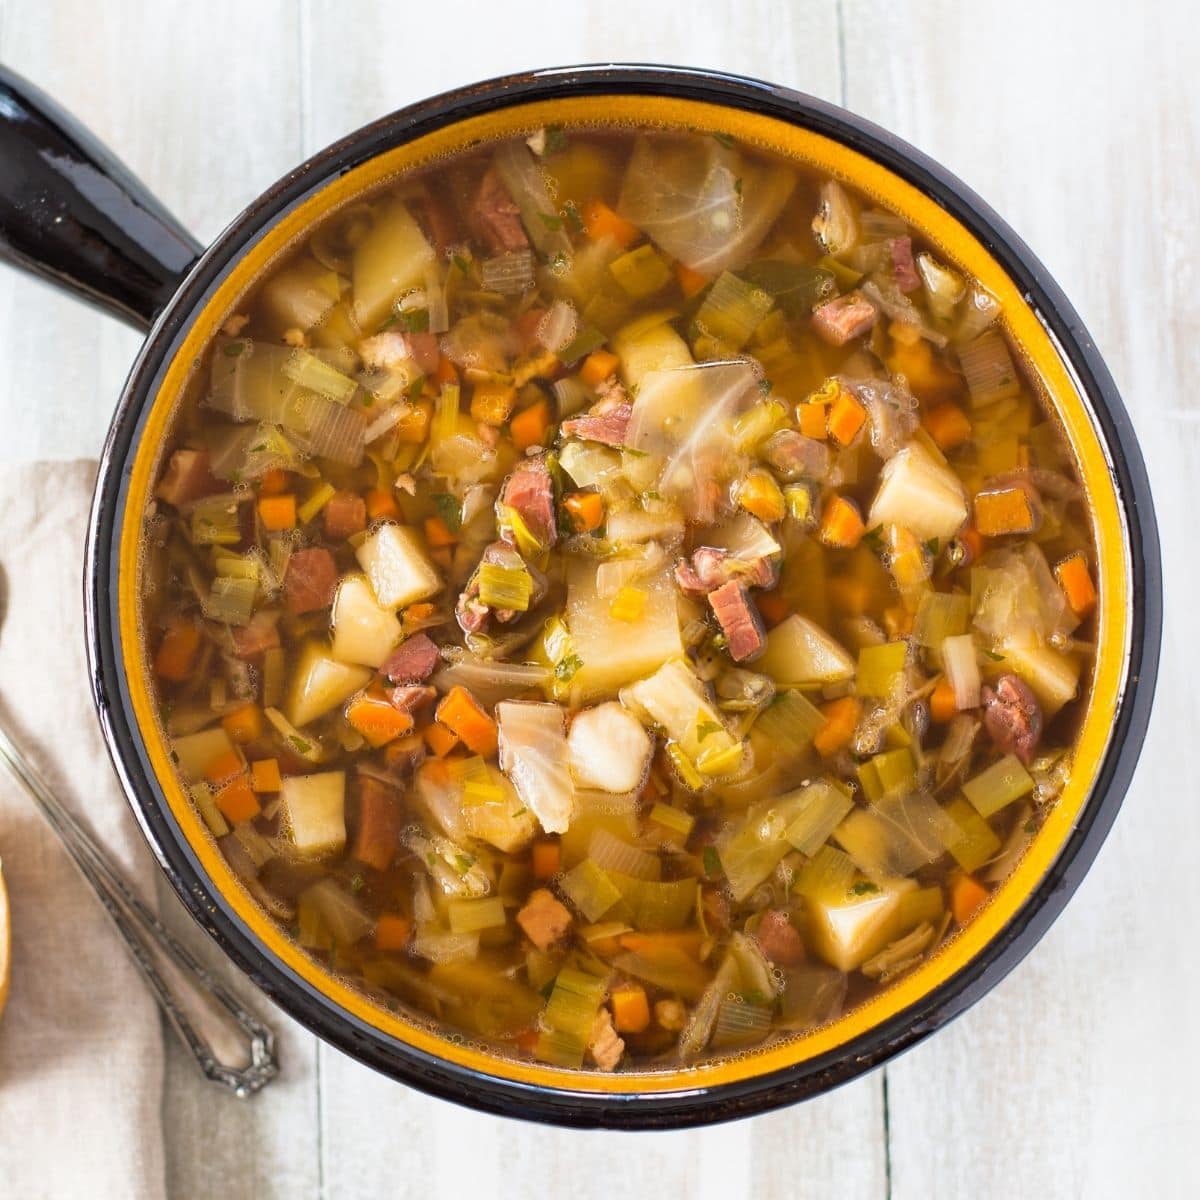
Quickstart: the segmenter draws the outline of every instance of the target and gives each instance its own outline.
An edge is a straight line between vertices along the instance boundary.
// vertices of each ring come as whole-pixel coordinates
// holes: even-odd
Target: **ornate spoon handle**
[[[230,991],[209,973],[141,901],[94,840],[60,802],[0,724],[0,758],[46,818],[101,901],[170,1024],[209,1079],[229,1087],[240,1098],[256,1093],[277,1074],[273,1032],[246,1009]]]

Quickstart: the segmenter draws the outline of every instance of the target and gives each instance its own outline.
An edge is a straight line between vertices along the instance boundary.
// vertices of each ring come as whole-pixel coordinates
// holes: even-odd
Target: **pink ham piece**
[[[828,302],[815,309],[812,318],[814,329],[825,342],[835,346],[842,346],[852,339],[865,333],[873,327],[877,315],[874,307],[867,299],[856,291]]]
[[[760,617],[751,602],[746,588],[742,583],[732,580],[708,594],[708,602],[727,640],[729,657],[735,662],[741,663],[753,659],[765,649],[765,635]]]
[[[434,687],[426,685],[410,685],[393,688],[388,693],[388,698],[391,704],[398,710],[414,717],[418,711],[433,703],[437,696],[437,692]]]
[[[351,491],[337,491],[327,503],[323,512],[323,528],[326,539],[333,541],[344,540],[366,529],[366,507],[364,499]]]
[[[283,583],[284,596],[289,613],[299,615],[320,610],[331,605],[338,577],[336,565],[330,552],[322,548],[312,548],[293,553],[289,559]]]
[[[471,219],[476,231],[494,254],[528,248],[529,242],[520,218],[520,210],[511,197],[497,170],[490,166],[482,177],[471,207]]]
[[[700,547],[694,551],[690,561],[681,558],[675,568],[676,582],[682,591],[695,598],[704,598],[713,590],[732,580],[740,580],[748,586],[770,588],[777,582],[776,564],[766,556],[746,561],[732,556],[726,550],[710,547]]]
[[[182,448],[172,453],[167,469],[155,491],[156,496],[177,508],[181,508],[202,497],[218,493],[224,489],[224,485],[211,474],[208,451]]]
[[[409,333],[405,335],[409,353],[418,370],[424,375],[431,375],[436,371],[440,356],[437,336],[432,333],[424,332],[422,333]]]
[[[1015,674],[1005,674],[998,679],[994,687],[986,686],[982,689],[983,723],[994,744],[1003,752],[1015,754],[1022,763],[1028,766],[1039,743],[1043,727],[1043,718],[1039,703],[1029,686]]]
[[[407,203],[409,208],[421,229],[439,252],[444,254],[450,246],[460,240],[460,230],[454,215],[442,200],[427,189],[419,194],[409,197]]]
[[[755,933],[756,938],[765,956],[777,967],[795,967],[805,960],[805,950],[803,940],[789,919],[787,913],[781,910],[770,909],[765,912]]]
[[[909,293],[917,289],[921,283],[913,259],[911,237],[906,236],[889,240],[889,247],[894,277],[899,290],[904,293]]]
[[[557,532],[555,519],[552,481],[544,457],[539,455],[521,462],[505,482],[499,502],[499,521],[502,539],[512,546],[516,541],[504,518],[503,508],[511,508],[518,513],[532,535],[546,549],[556,544]]]
[[[278,648],[281,644],[277,627],[278,613],[267,611],[259,611],[253,615],[250,621],[244,626],[231,628],[236,657],[244,661],[256,661],[268,649]]]
[[[624,447],[626,433],[632,414],[632,405],[625,401],[601,413],[594,412],[584,416],[563,422],[561,429],[565,435],[577,437],[615,447]]]
[[[401,644],[381,666],[381,674],[399,684],[414,684],[423,683],[438,665],[440,657],[437,647],[425,633],[418,633]]]

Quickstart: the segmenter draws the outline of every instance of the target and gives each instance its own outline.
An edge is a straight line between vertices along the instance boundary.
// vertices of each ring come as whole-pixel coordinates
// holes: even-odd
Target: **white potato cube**
[[[345,810],[345,773],[340,771],[284,778],[280,794],[285,825],[298,852],[305,857],[317,857],[341,851],[346,841]]]
[[[394,612],[379,605],[369,582],[364,576],[354,575],[343,579],[338,588],[332,608],[333,639],[332,656],[341,662],[368,666],[379,668],[402,638],[402,626]]]
[[[285,716],[296,727],[304,726],[329,712],[367,684],[372,677],[372,671],[364,667],[340,662],[334,659],[322,643],[313,640],[302,647],[291,681],[285,706]]]
[[[427,599],[442,589],[442,579],[429,559],[417,534],[412,528],[395,524],[385,524],[363,541],[356,551],[357,558],[366,573],[378,603],[385,608],[393,610]]]
[[[233,743],[225,729],[219,726],[207,730],[172,739],[171,747],[178,765],[187,778],[194,781],[202,779],[208,766],[234,749]]]
[[[609,702],[580,712],[575,716],[568,735],[568,751],[571,770],[577,784],[613,793],[632,792],[642,786],[653,748],[652,741],[640,722],[619,703]]]
[[[818,624],[798,614],[793,614],[771,630],[767,637],[765,650],[755,664],[755,670],[770,675],[781,687],[801,687],[812,684],[838,682],[852,678],[856,670],[856,660]]]
[[[952,538],[967,519],[967,501],[962,484],[949,466],[934,459],[930,452],[916,442],[910,442],[885,464],[880,474],[880,484],[870,509],[867,525],[893,524],[903,527],[922,540]]]

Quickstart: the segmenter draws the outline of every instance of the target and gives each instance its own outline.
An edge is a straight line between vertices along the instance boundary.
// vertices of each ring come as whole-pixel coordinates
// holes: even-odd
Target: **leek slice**
[[[959,636],[967,632],[970,615],[970,598],[964,594],[929,591],[923,593],[914,621],[913,637],[917,644],[928,649],[938,649],[947,637]]]
[[[590,858],[580,863],[565,874],[559,884],[560,890],[583,915],[590,922],[598,921],[622,898],[621,893],[595,861]]]
[[[953,823],[954,829],[948,832],[945,848],[965,872],[972,873],[993,859],[1001,848],[1001,841],[986,821],[962,797],[955,797],[944,805],[944,811]]]
[[[640,849],[617,837],[607,830],[600,828],[593,833],[589,846],[589,859],[604,871],[615,871],[641,880],[656,881],[661,879],[662,864],[658,856]]]
[[[1010,753],[964,784],[962,790],[979,815],[987,819],[1017,799],[1030,793],[1034,787],[1033,779],[1014,755]]]
[[[518,612],[527,612],[533,589],[533,582],[529,572],[522,567],[507,567],[483,561],[478,570],[479,600],[491,609]]]
[[[826,716],[800,692],[793,689],[779,691],[774,699],[758,716],[752,729],[768,738],[777,753],[792,756],[802,753],[827,722]]]
[[[305,350],[295,350],[284,364],[283,373],[296,384],[343,405],[352,399],[357,389],[357,383],[315,354]]]
[[[469,933],[476,933],[482,930],[505,926],[507,919],[504,904],[498,895],[484,898],[452,901],[447,905],[447,916],[451,931],[456,934]]]
[[[693,912],[698,884],[694,878],[665,882],[639,879],[616,871],[607,871],[607,875],[621,895],[624,907],[628,909],[630,923],[642,931],[655,932],[679,928],[685,924]]]
[[[774,305],[771,295],[761,286],[725,271],[713,283],[695,317],[695,327],[735,351],[741,350]]]
[[[819,801],[807,787],[763,802],[749,810],[742,824],[717,847],[718,856],[735,900],[742,901],[766,878],[793,848],[787,833],[800,814]]]
[[[906,664],[908,647],[906,641],[897,641],[862,648],[859,653],[857,668],[856,688],[858,695],[885,698],[891,695],[898,681],[902,677]]]
[[[245,625],[250,619],[258,588],[256,579],[251,579],[226,576],[218,576],[213,580],[209,595],[203,600],[202,609],[207,619],[232,625]]]
[[[242,539],[239,516],[240,498],[233,492],[203,499],[194,506],[191,518],[191,541],[197,545],[237,545]]]
[[[816,854],[853,807],[853,797],[837,783],[819,779],[796,793],[798,810],[795,817],[787,827],[784,836],[793,847],[809,857]]]
[[[564,967],[557,976],[543,1015],[546,1028],[539,1037],[534,1054],[541,1060],[558,1066],[581,1067],[594,1022],[607,989],[605,980],[570,967]]]

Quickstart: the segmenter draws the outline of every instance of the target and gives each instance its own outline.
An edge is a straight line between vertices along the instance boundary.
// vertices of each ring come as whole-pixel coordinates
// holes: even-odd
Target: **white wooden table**
[[[1196,655],[1197,639],[1179,624],[1200,591],[1195,481],[1200,478],[1200,252],[1200,22],[1184,4],[1090,0],[710,0],[706,5],[620,0],[598,5],[438,0],[426,7],[400,0],[227,0],[221,4],[0,0],[0,58],[76,111],[205,240],[291,165],[366,120],[444,88],[525,67],[585,61],[674,61],[753,74],[834,100],[891,128],[966,178],[1030,242],[1073,299],[1110,363],[1139,431],[1158,501],[1168,602],[1159,701],[1139,773],[1108,843],[1067,912],[1022,967],[957,1024],[885,1069],[804,1106],[731,1126],[683,1134],[621,1135],[549,1131],[476,1115],[407,1090],[363,1069],[279,1015],[283,1078],[247,1105],[206,1086],[171,1042],[163,1102],[170,1190],[175,1197],[350,1197],[384,1195],[619,1195],[867,1197],[1194,1196],[1190,1151],[1200,1132],[1200,958],[1194,944],[1200,921]],[[0,269],[0,462],[96,455],[138,337],[46,287]]]

